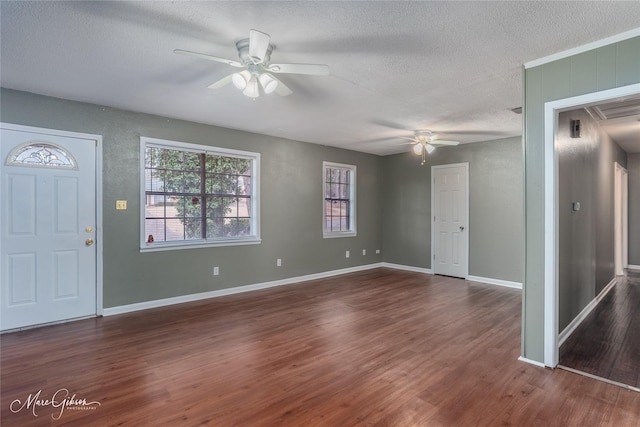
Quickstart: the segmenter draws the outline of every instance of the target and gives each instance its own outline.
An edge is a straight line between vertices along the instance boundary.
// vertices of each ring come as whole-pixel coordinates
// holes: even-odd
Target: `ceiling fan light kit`
[[[174,49],[175,53],[187,55],[223,63],[238,68],[245,69],[227,76],[210,85],[210,89],[217,89],[231,83],[245,95],[254,99],[260,96],[260,93],[269,94],[274,92],[281,96],[288,96],[293,92],[271,73],[315,75],[320,76],[329,74],[329,66],[321,64],[270,64],[273,47],[270,43],[270,35],[260,31],[252,29],[248,38],[236,42],[236,48],[241,62],[206,54],[179,49]]]
[[[431,154],[436,149],[436,145],[458,145],[459,141],[438,140],[436,134],[428,130],[415,131],[415,138],[408,138],[412,141],[413,147],[413,152],[417,155],[422,156],[421,165],[423,165],[426,161],[426,154]]]

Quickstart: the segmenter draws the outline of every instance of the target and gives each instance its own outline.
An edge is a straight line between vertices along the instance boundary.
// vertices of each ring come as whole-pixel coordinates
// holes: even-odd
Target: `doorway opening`
[[[561,322],[560,301],[560,286],[561,274],[560,258],[561,250],[566,250],[568,242],[576,242],[576,236],[566,237],[561,235],[561,226],[567,223],[563,218],[570,214],[588,224],[594,220],[588,216],[599,208],[598,200],[588,200],[589,194],[584,195],[589,210],[585,212],[581,200],[563,200],[560,205],[560,193],[567,190],[560,188],[560,172],[559,167],[562,160],[556,140],[560,124],[560,114],[570,111],[582,110],[589,114],[589,108],[614,102],[622,102],[632,99],[639,99],[640,91],[640,83],[623,87],[551,102],[545,104],[545,323],[544,330],[545,344],[544,365],[551,367],[559,366],[559,350],[561,342],[560,331],[567,328],[566,318]],[[609,254],[611,261],[609,266],[603,265],[597,266],[601,280],[604,273],[613,276],[618,271],[615,264],[624,265],[623,246],[625,242],[622,230],[625,225],[625,216],[620,214],[618,218],[620,222],[615,234],[611,232],[610,239],[616,239],[615,245],[611,245],[612,251],[620,246],[618,257],[613,253]],[[574,330],[598,303],[598,299],[588,295],[583,296],[583,300],[578,306],[583,310],[576,316],[571,314]],[[587,237],[583,246],[577,246],[577,250],[591,251],[589,255],[595,255],[595,243]],[[595,288],[596,296],[603,295],[604,286],[601,282]],[[620,192],[624,188],[624,175],[620,171]],[[614,202],[601,209],[614,210]],[[619,199],[619,210],[624,209],[622,197]],[[591,299],[590,303],[583,307],[584,298]],[[578,185],[588,186],[589,182],[578,183]],[[587,176],[587,180],[598,177]],[[589,165],[581,165],[587,170]],[[571,334],[572,330],[561,339]]]

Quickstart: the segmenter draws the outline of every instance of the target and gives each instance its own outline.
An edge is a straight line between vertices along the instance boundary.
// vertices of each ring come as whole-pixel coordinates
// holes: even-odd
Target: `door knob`
[[[93,245],[94,242],[93,239],[89,238],[85,241],[86,246],[89,246]]]
[[[460,231],[463,231],[465,227],[463,226],[458,227],[460,228]]]

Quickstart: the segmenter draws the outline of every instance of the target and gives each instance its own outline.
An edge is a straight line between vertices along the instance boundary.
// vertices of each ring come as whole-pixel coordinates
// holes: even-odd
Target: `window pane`
[[[202,239],[202,223],[201,218],[197,218],[186,218],[183,220],[185,233],[185,239]]]
[[[146,146],[145,151],[144,189],[145,193],[145,235],[153,234],[153,242],[162,241],[211,239],[250,235],[252,222],[251,213],[252,179],[251,175],[254,159],[239,158],[231,156],[213,155],[200,152],[160,147]]]
[[[184,228],[183,223],[181,219],[173,218],[169,218],[165,220],[166,226],[166,241],[184,240]]]
[[[325,232],[343,232],[352,230],[353,224],[351,217],[353,186],[355,175],[355,169],[351,169],[347,167],[331,167],[325,164],[324,178],[325,180],[325,187],[324,226]]]
[[[223,218],[207,218],[207,238],[212,239],[219,238],[223,236],[223,232],[224,222]]]
[[[238,215],[238,199],[234,198],[226,198],[225,197],[224,202],[226,204],[225,209],[224,216],[227,217],[237,217]]]
[[[251,177],[246,175],[243,175],[238,177],[238,195],[251,195]]]
[[[182,192],[187,193],[195,194],[199,194],[201,189],[200,190],[201,182],[201,175],[197,172],[185,172],[182,177],[183,181],[183,187]]]
[[[251,210],[250,199],[248,198],[239,198],[238,201],[238,207],[237,212],[239,217],[249,218],[251,214]]]
[[[145,231],[147,242],[165,241],[165,223],[164,219],[145,219]],[[153,241],[149,241],[152,237]]]

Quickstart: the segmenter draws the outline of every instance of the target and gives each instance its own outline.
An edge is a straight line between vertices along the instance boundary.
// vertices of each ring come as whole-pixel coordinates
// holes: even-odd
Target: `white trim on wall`
[[[400,270],[415,272],[429,274],[433,274],[432,270],[428,268],[417,267],[398,264],[390,263],[383,262],[382,264],[381,262],[381,267],[385,267]]]
[[[106,308],[104,310],[104,315],[109,316],[154,308],[224,296],[281,286],[329,277],[381,267],[381,263],[374,263],[365,265],[311,274],[303,276],[294,277],[273,281],[217,290],[194,294],[185,295],[169,298]]]
[[[558,363],[559,314],[558,299],[558,201],[558,161],[555,149],[555,133],[560,112],[597,104],[609,100],[640,93],[640,83],[553,101],[545,103],[544,122],[544,167],[545,173],[544,196],[544,248],[545,252],[544,291],[544,362],[546,366],[555,367]]]
[[[615,285],[616,281],[615,276],[600,293],[588,304],[584,308],[559,335],[558,340],[558,345],[561,346],[570,336],[591,312],[602,300]]]
[[[257,290],[298,283],[345,274],[361,271],[384,267],[399,270],[414,272],[432,275],[432,269],[384,262],[376,263],[317,273],[273,281],[241,286],[194,294],[185,295],[162,299],[106,308],[104,310],[104,316],[108,316],[184,303],[248,292]],[[481,282],[486,284],[504,286],[521,289],[522,285],[519,283],[506,281],[498,279],[494,279],[472,276],[474,281]]]
[[[539,367],[544,368],[546,367],[545,364],[520,356],[519,358],[518,356],[518,360],[523,362]]]
[[[628,264],[627,267],[628,270],[636,271],[640,271],[640,265],[634,265]]]
[[[477,276],[469,275],[466,280],[472,281],[499,286],[518,289],[522,289],[522,283],[518,282],[509,281],[500,279],[489,278]]]
[[[640,36],[640,27],[632,30],[611,36],[607,38],[590,43],[557,53],[538,59],[527,62],[523,65],[525,69],[536,67],[547,63],[566,58],[612,44],[635,37]]]

